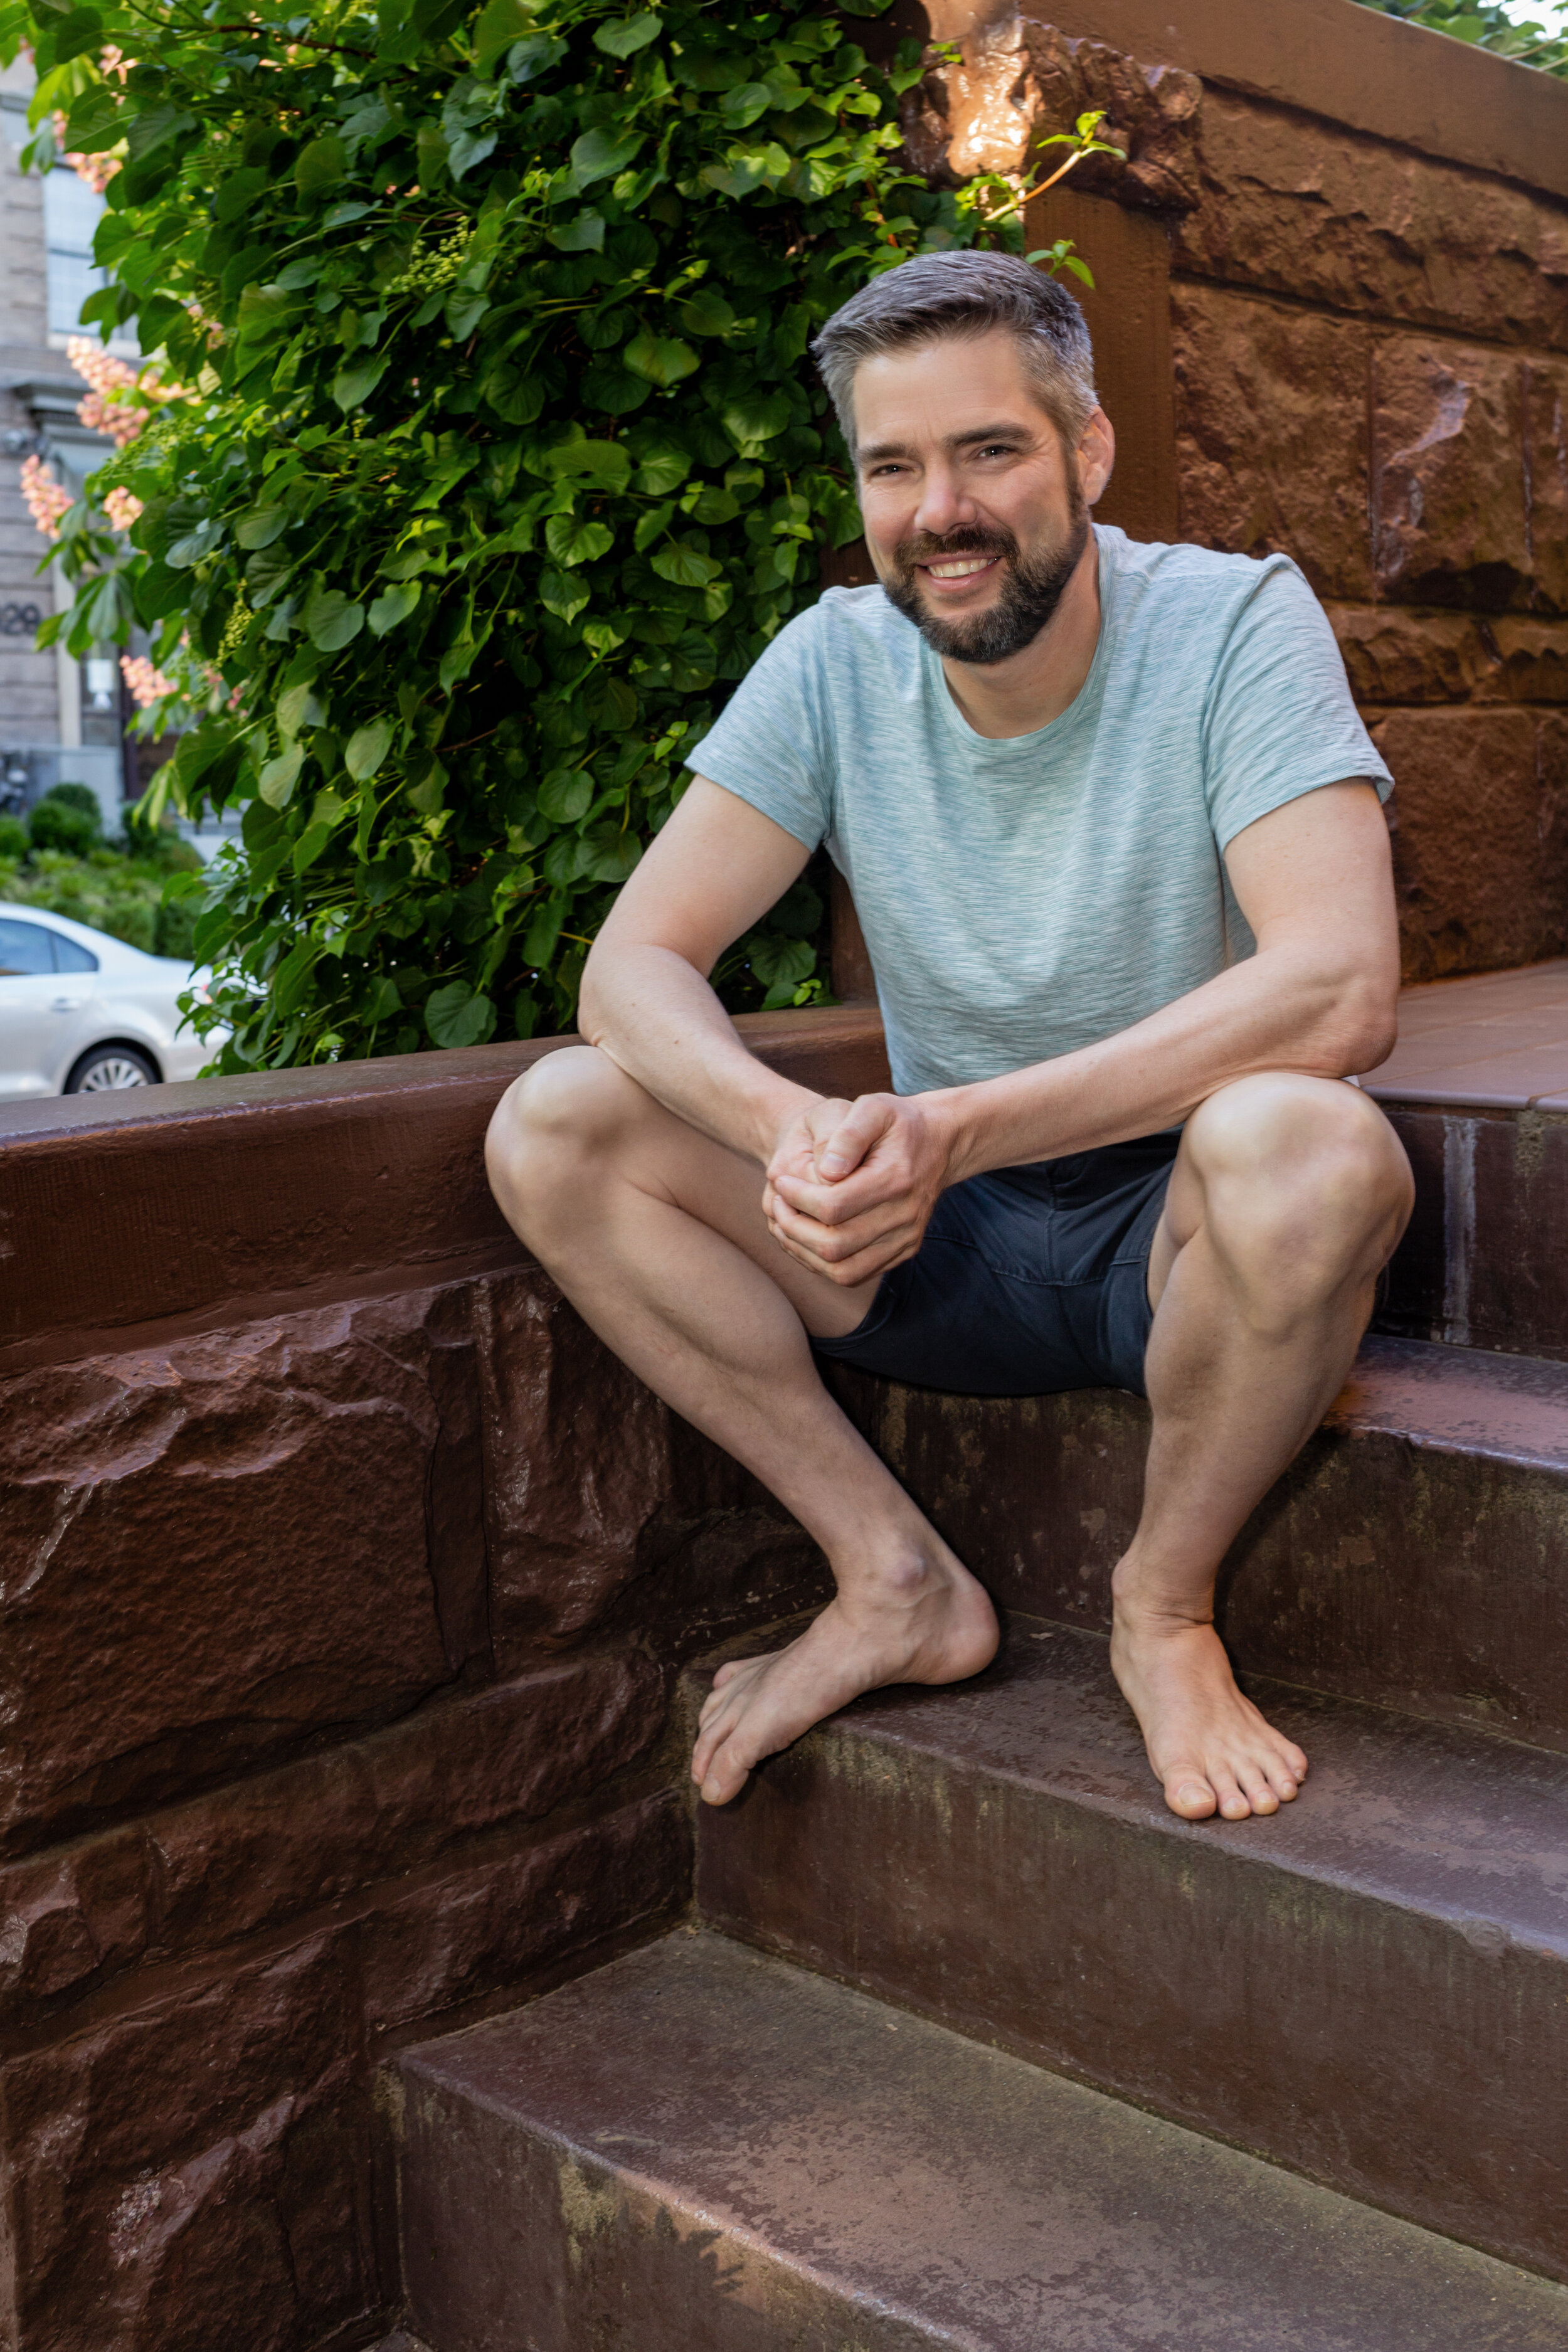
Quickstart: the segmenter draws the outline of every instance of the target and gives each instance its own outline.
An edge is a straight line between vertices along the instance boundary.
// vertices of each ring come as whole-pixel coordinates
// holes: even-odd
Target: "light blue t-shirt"
[[[1244,827],[1300,795],[1344,778],[1367,778],[1385,798],[1393,781],[1357,716],[1329,622],[1297,566],[1282,554],[1258,561],[1188,546],[1131,542],[1116,528],[1097,527],[1102,625],[1090,673],[1072,706],[1046,729],[999,741],[976,735],[953,703],[940,660],[878,587],[830,592],[780,632],[689,759],[692,768],[767,814],[811,850],[823,841],[851,887],[876,973],[895,1087],[901,1094],[983,1080],[1102,1041],[1205,982],[1255,947],[1226,877],[1221,854]]]

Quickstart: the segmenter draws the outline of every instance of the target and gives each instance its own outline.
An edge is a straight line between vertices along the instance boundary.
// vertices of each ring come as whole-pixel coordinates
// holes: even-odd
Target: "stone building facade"
[[[81,424],[76,410],[87,388],[71,368],[65,350],[82,301],[94,282],[89,243],[101,200],[63,164],[44,176],[22,171],[17,158],[29,135],[26,116],[34,77],[22,60],[0,72],[0,796],[28,804],[58,781],[87,782],[98,793],[109,831],[116,830],[128,777],[135,779],[123,738],[129,709],[115,648],[101,647],[89,667],[60,648],[36,650],[35,629],[69,593],[54,566],[37,577],[38,560],[47,551],[21,495],[21,464],[30,454],[43,454],[55,476],[75,488],[113,445]]]
[[[1071,235],[1099,270],[1100,292],[1089,299],[1105,399],[1125,448],[1102,512],[1141,537],[1175,537],[1255,556],[1279,549],[1295,557],[1330,612],[1357,700],[1398,783],[1392,812],[1408,981],[1523,963],[1568,951],[1568,85],[1338,0],[1248,11],[1219,0],[1079,0],[1059,26],[932,0],[931,31],[960,51],[910,99],[910,146],[917,163],[939,182],[1024,164],[1031,138],[1102,106],[1128,163],[1098,160],[1030,212],[1031,246]]]

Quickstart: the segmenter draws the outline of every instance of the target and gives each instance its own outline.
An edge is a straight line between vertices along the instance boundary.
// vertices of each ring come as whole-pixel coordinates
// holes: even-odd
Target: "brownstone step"
[[[1405,1336],[1545,1357],[1568,1358],[1568,959],[1405,990],[1400,1000],[1400,1039],[1390,1060],[1363,1082],[1392,1118],[1410,1154],[1417,1182],[1417,1209],[1392,1266],[1378,1328]]]
[[[406,2100],[402,2211],[411,2326],[438,2352],[1560,2352],[1568,2332],[1564,2291],[854,1991],[709,1936],[678,1935],[551,1994],[526,2010],[404,2055],[397,2063]]]
[[[1221,1577],[1219,1621],[1237,1663],[1257,1673],[1568,1752],[1568,1364],[1382,1339],[1370,1339],[1329,1420],[1244,1529]],[[1149,1414],[1143,1401],[1109,1390],[1017,1400],[957,1398],[838,1374],[834,1383],[863,1428],[951,1543],[1002,1604],[1090,1629],[1110,1627],[1110,1576],[1137,1523]]]
[[[1272,1719],[1307,1749],[1312,1771],[1300,1797],[1271,1820],[1190,1825],[1167,1812],[1099,1638],[1016,1619],[999,1665],[961,1688],[877,1693],[763,1767],[736,1804],[700,1811],[698,1907],[704,1921],[1307,2172],[1340,2189],[1558,2277],[1568,2272],[1568,1760],[1277,1685],[1249,1685]]]

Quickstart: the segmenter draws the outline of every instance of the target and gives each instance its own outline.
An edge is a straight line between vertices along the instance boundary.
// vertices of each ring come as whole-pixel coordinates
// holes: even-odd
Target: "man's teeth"
[[[942,563],[934,563],[928,566],[931,576],[940,579],[955,579],[968,576],[987,567],[994,559],[988,555],[960,559]]]

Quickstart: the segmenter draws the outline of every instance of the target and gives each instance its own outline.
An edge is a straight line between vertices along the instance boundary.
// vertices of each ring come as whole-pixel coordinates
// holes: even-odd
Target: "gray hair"
[[[852,384],[858,366],[870,356],[949,338],[974,338],[1001,327],[1014,335],[1037,398],[1069,446],[1076,445],[1097,404],[1090,338],[1079,304],[1062,285],[1017,257],[994,251],[956,250],[920,255],[879,274],[830,317],[811,345],[850,453],[856,449]]]

